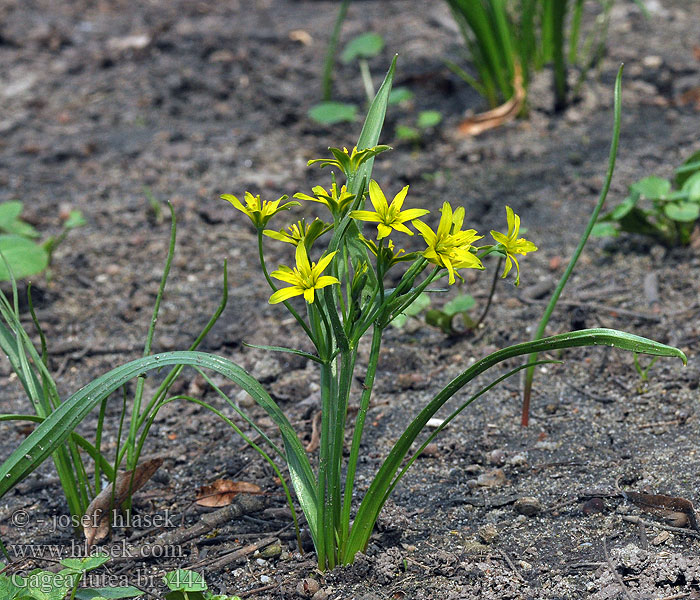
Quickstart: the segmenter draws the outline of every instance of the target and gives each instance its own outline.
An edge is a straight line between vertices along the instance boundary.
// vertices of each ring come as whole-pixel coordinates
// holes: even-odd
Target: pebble
[[[487,524],[478,529],[478,534],[480,538],[484,543],[489,544],[497,538],[498,534],[498,530],[495,526],[491,524]]]
[[[478,485],[484,487],[499,487],[505,485],[507,481],[505,474],[502,469],[494,469],[478,476],[477,481]]]
[[[672,539],[672,535],[669,531],[663,530],[656,537],[655,536],[651,542],[652,545],[657,546],[664,544],[668,541]]]
[[[296,587],[296,592],[299,596],[308,598],[314,596],[319,591],[320,587],[319,582],[312,578],[304,578],[303,580],[299,581]]]
[[[513,466],[522,466],[527,465],[527,458],[523,453],[519,453],[512,456],[508,461],[509,464]]]
[[[517,513],[527,516],[534,516],[542,510],[541,502],[536,497],[526,497],[517,498],[514,504],[514,508]]]
[[[501,449],[495,449],[489,453],[488,459],[489,463],[496,465],[501,465],[505,463],[505,452]]]
[[[260,575],[260,582],[263,584],[267,584],[271,582],[271,577],[270,577],[266,575],[262,575],[261,577]]]

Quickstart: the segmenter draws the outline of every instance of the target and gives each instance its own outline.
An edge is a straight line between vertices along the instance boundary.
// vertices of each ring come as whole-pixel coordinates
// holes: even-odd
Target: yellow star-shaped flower
[[[525,255],[529,252],[536,251],[538,248],[531,242],[523,238],[518,238],[520,226],[520,217],[508,206],[506,206],[508,229],[508,233],[506,234],[491,230],[491,234],[495,241],[499,243],[502,247],[502,251],[506,254],[506,262],[502,278],[505,278],[511,269],[514,262],[516,269],[516,275],[515,286],[519,285],[520,277],[519,265],[517,260],[515,254]]]
[[[341,218],[355,199],[355,195],[348,192],[345,184],[338,190],[337,183],[333,182],[329,191],[319,185],[311,188],[316,197],[301,193],[294,194],[294,198],[302,200],[317,202],[325,204],[335,218]]]
[[[308,161],[308,166],[319,162],[322,168],[328,166],[335,166],[341,169],[348,178],[353,177],[361,165],[368,160],[380,153],[392,149],[386,145],[378,145],[373,147],[360,150],[355,147],[349,152],[347,148],[340,149],[332,147],[328,148],[335,158],[331,159],[314,159]]]
[[[282,288],[273,293],[269,300],[269,304],[276,304],[302,294],[308,303],[313,303],[315,298],[315,291],[327,286],[341,282],[335,277],[321,274],[329,264],[336,253],[335,251],[321,258],[318,263],[310,263],[305,245],[301,243],[296,246],[295,260],[297,266],[293,269],[284,265],[280,266],[277,270],[270,273],[271,276],[283,282],[291,284],[291,287]]]
[[[483,237],[478,235],[475,229],[461,230],[464,217],[464,209],[460,207],[454,213],[450,204],[445,202],[441,210],[441,217],[437,231],[433,231],[430,227],[421,221],[414,219],[413,224],[423,237],[427,245],[427,249],[422,254],[429,262],[448,269],[450,285],[455,282],[455,274],[458,269],[465,268],[483,269],[483,265],[478,257],[470,251],[472,244]]]
[[[308,250],[316,239],[332,228],[332,225],[328,225],[316,218],[310,225],[306,223],[304,218],[296,223],[288,226],[287,231],[283,230],[278,231],[268,230],[263,231],[264,235],[276,240],[296,245],[303,241],[305,241]]]
[[[275,201],[263,201],[259,195],[254,196],[249,192],[245,192],[246,205],[244,206],[235,195],[227,194],[222,195],[221,198],[227,200],[237,209],[247,215],[258,229],[262,229],[274,215],[283,210],[288,210],[292,207],[302,205],[298,202],[294,201],[279,206],[280,202],[289,198],[285,195]]]
[[[364,210],[352,211],[350,214],[351,218],[364,221],[378,222],[377,228],[378,232],[377,239],[380,240],[390,235],[392,229],[410,235],[414,234],[403,224],[407,221],[412,221],[430,212],[425,209],[413,209],[401,210],[409,186],[405,186],[394,198],[389,205],[384,194],[376,181],[371,180],[369,187],[370,200],[376,212]]]

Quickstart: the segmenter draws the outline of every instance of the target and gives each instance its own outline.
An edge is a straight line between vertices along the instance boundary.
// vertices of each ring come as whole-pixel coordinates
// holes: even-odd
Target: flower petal
[[[247,214],[248,214],[248,210],[243,205],[236,196],[229,194],[222,194],[221,198],[228,201],[237,209]]]
[[[412,209],[408,209],[404,211],[401,211],[398,217],[399,222],[407,222],[405,221],[416,219],[425,215],[429,213],[430,211],[426,209],[421,209],[416,208]]]
[[[336,277],[330,276],[322,276],[318,278],[315,284],[315,289],[320,289],[329,285],[335,284],[339,284],[340,282]]]
[[[371,180],[369,186],[370,198],[371,202],[374,207],[376,212],[381,215],[388,213],[388,204],[385,196],[379,185],[375,180]]]
[[[300,295],[304,293],[303,289],[297,286],[292,286],[294,287],[289,287],[278,290],[274,293],[272,295],[269,300],[269,304],[276,304],[284,301],[290,298]]]
[[[367,221],[376,222],[381,220],[380,215],[376,212],[369,211],[365,210],[359,210],[355,211],[351,211],[350,216],[351,218],[363,221]]]
[[[397,222],[396,222],[392,224],[393,229],[394,229],[401,232],[406,234],[412,236],[414,235],[412,231],[407,228],[406,226],[401,223]]]
[[[435,232],[425,223],[419,220],[413,220],[412,223],[413,225],[419,232],[422,235],[428,246],[434,246],[437,239]]]
[[[397,193],[392,202],[392,205],[396,211],[396,212],[400,212],[404,201],[408,191],[409,185],[407,185]],[[422,215],[417,215],[420,216]]]
[[[333,258],[338,251],[335,251],[321,258],[318,263],[313,270],[315,274],[319,275],[326,268]]]
[[[392,231],[392,227],[391,227],[380,222],[377,226],[378,234],[376,239],[380,240],[390,235]]]
[[[451,206],[448,202],[444,202],[441,212],[442,212],[440,220],[436,234],[438,239],[441,239],[445,237],[450,234],[452,226],[452,218],[453,212]]]

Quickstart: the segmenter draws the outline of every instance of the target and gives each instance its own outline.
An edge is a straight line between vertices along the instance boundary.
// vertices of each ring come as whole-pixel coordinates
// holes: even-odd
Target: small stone
[[[319,583],[315,579],[311,578],[305,578],[299,582],[296,587],[296,592],[299,596],[309,598],[315,595],[319,591],[320,587]]]
[[[440,455],[439,447],[437,443],[430,443],[424,448],[422,452],[419,456],[429,458],[434,458]]]
[[[490,544],[498,535],[498,531],[496,527],[492,524],[488,524],[483,526],[478,530],[478,534],[482,541],[486,544]]]
[[[502,469],[494,469],[478,476],[477,481],[478,485],[484,487],[500,487],[506,484],[507,480],[505,474]]]
[[[254,399],[244,390],[241,390],[236,394],[235,401],[240,407],[247,408],[251,408],[256,404]]]
[[[271,544],[260,551],[260,556],[264,558],[273,558],[281,555],[282,551],[282,547],[280,543],[274,542],[276,543]]]
[[[661,67],[663,63],[663,59],[657,55],[650,55],[643,57],[642,62],[645,68],[653,69],[657,69]]]
[[[669,531],[663,530],[651,541],[651,545],[657,546],[662,545],[669,541],[673,536]]]
[[[270,577],[266,575],[262,575],[261,577],[260,575],[260,582],[263,584],[267,584],[271,582],[271,577]]]
[[[527,465],[527,458],[523,453],[519,453],[514,455],[509,459],[508,463],[513,466],[523,466]]]
[[[542,506],[539,500],[534,497],[521,497],[516,500],[514,504],[514,510],[519,514],[531,517],[542,511]]]
[[[591,498],[584,503],[582,507],[582,510],[585,515],[599,514],[605,512],[605,505],[604,501],[600,498]]]
[[[501,465],[505,463],[505,452],[501,449],[495,449],[489,453],[488,459],[489,463],[496,465]]]

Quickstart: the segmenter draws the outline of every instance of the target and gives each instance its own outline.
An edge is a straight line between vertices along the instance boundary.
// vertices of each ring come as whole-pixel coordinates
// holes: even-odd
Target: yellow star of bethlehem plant
[[[376,212],[364,210],[357,210],[350,213],[351,218],[363,221],[378,222],[377,228],[378,232],[377,239],[380,240],[390,235],[393,229],[409,235],[414,235],[403,223],[410,221],[429,213],[427,209],[413,209],[401,210],[409,186],[405,186],[394,198],[389,206],[384,194],[376,181],[370,180],[369,193],[371,202]]]
[[[308,249],[318,237],[332,228],[332,226],[324,223],[316,218],[311,224],[307,225],[304,218],[296,223],[288,226],[287,231],[283,230],[278,231],[268,230],[263,231],[263,235],[282,242],[290,243],[296,246],[303,240]]]
[[[335,159],[313,159],[308,161],[308,166],[319,162],[322,168],[328,166],[338,166],[348,178],[352,178],[359,168],[361,164],[380,153],[392,148],[385,144],[359,150],[355,146],[350,153],[345,146],[342,150],[333,147],[329,148]]]
[[[464,209],[460,207],[454,213],[450,204],[445,202],[441,210],[441,216],[437,231],[433,231],[429,226],[419,220],[414,220],[413,224],[423,237],[428,247],[422,254],[429,262],[448,269],[450,285],[455,282],[456,269],[467,268],[484,269],[479,258],[471,252],[471,245],[481,238],[474,229],[463,231],[461,229],[464,217]]]
[[[302,294],[307,303],[313,303],[315,298],[315,291],[332,284],[337,284],[341,282],[335,277],[321,274],[329,264],[337,252],[335,251],[321,258],[318,263],[310,263],[305,245],[301,243],[297,245],[295,255],[296,265],[294,269],[284,265],[280,266],[277,270],[269,274],[280,281],[291,284],[291,287],[282,288],[273,293],[269,300],[269,304],[276,304]]]
[[[302,200],[322,203],[327,206],[334,218],[341,218],[355,199],[355,195],[348,192],[344,184],[338,192],[337,183],[333,182],[329,191],[319,185],[311,188],[316,197],[301,193],[294,194],[294,198]]]
[[[495,241],[503,246],[503,250],[506,254],[506,262],[502,278],[505,278],[511,269],[514,262],[516,269],[516,276],[515,285],[519,286],[520,276],[519,265],[517,260],[515,254],[525,255],[529,252],[536,251],[538,248],[531,242],[523,238],[518,238],[520,226],[520,217],[508,206],[506,206],[508,229],[507,235],[496,231],[491,230],[491,234]]]
[[[229,194],[222,195],[221,198],[228,201],[237,209],[247,215],[258,229],[263,228],[274,215],[283,210],[288,210],[294,206],[301,206],[300,202],[292,201],[279,206],[280,203],[288,198],[286,194],[275,201],[262,201],[260,195],[254,196],[249,192],[245,192],[246,207],[243,205],[236,196]]]

